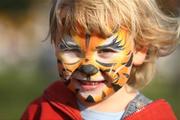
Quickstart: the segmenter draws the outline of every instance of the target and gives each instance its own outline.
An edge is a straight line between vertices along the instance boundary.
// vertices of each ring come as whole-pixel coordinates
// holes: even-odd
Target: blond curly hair
[[[180,18],[165,15],[159,8],[155,0],[93,0],[53,0],[50,15],[50,33],[52,42],[56,43],[61,40],[62,36],[69,33],[71,31],[81,34],[80,26],[88,33],[95,32],[103,36],[103,37],[107,37],[111,35],[115,32],[120,28],[125,28],[129,31],[130,35],[129,39],[134,40],[136,49],[140,49],[142,47],[147,47],[148,50],[145,62],[140,66],[133,66],[131,73],[130,79],[128,80],[128,84],[134,87],[138,88],[144,86],[151,81],[154,75],[155,67],[155,62],[158,57],[166,56],[172,52],[175,48],[180,37]]]

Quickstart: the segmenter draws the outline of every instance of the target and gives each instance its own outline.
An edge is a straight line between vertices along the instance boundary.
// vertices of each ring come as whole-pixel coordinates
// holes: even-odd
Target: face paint
[[[106,98],[110,96],[121,88],[126,83],[129,78],[130,72],[132,67],[133,53],[133,41],[127,40],[128,33],[124,30],[120,30],[109,38],[105,39],[96,35],[91,35],[87,34],[83,36],[80,36],[74,33],[70,35],[66,35],[62,40],[56,47],[56,55],[58,60],[59,72],[60,76],[66,80],[67,87],[74,92],[81,101],[93,103],[99,102]]]

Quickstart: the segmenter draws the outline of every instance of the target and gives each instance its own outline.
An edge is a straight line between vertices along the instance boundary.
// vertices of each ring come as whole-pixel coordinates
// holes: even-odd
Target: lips
[[[78,82],[81,88],[86,91],[93,90],[102,86],[105,82],[105,80],[97,81],[90,81],[80,80],[76,79]]]
[[[106,82],[104,81],[90,81],[78,80],[81,84],[86,85],[95,85]]]

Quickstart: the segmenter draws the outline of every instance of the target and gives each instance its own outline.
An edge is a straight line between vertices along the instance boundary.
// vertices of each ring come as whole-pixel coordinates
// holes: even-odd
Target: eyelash
[[[75,52],[81,53],[81,50],[80,49],[72,48],[68,48],[63,50],[65,52],[72,52],[70,51]]]
[[[111,52],[112,53],[116,53],[117,51],[110,48],[104,48],[106,49],[102,49],[98,50],[98,53],[107,53]]]

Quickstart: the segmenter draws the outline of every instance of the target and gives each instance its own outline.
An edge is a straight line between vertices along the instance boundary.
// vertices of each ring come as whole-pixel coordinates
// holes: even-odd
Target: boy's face
[[[86,34],[80,36],[75,33],[71,33],[71,35],[66,35],[62,40],[56,47],[56,55],[58,60],[59,72],[60,76],[65,80],[68,88],[74,92],[81,101],[85,102],[96,103],[101,101],[105,99],[110,96],[121,88],[126,83],[129,78],[131,69],[132,68],[133,52],[134,48],[132,40],[127,40],[128,34],[125,30],[121,30],[114,34],[110,37],[106,39],[94,34],[90,35]]]

